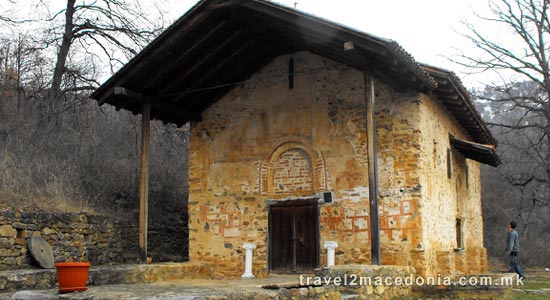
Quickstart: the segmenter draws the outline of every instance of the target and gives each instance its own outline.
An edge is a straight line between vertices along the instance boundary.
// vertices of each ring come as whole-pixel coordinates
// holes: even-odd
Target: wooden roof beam
[[[123,96],[133,101],[137,102],[150,101],[153,109],[161,112],[166,113],[177,116],[186,120],[191,121],[202,121],[202,116],[199,114],[181,109],[180,107],[164,102],[156,101],[153,97],[142,94],[128,89],[123,87],[115,87],[114,91],[114,95]]]
[[[469,116],[468,111],[467,109],[463,109],[458,107],[449,106],[445,106],[446,109],[455,113],[456,113],[460,114],[460,118],[461,117]]]
[[[457,94],[457,90],[452,86],[446,85],[440,85],[435,91],[436,93],[441,94],[448,94],[446,95],[453,94]]]
[[[242,36],[242,31],[238,30],[231,34],[222,42],[216,45],[216,47],[212,49],[200,60],[195,61],[193,64],[178,76],[171,79],[171,83],[163,87],[163,89],[156,92],[157,95],[163,96],[171,92],[174,87],[181,85],[181,82],[188,78],[194,72],[202,66],[207,65],[208,61],[220,53],[225,52],[225,48],[232,43]]]
[[[239,74],[247,74],[258,67],[262,67],[268,64],[279,52],[272,52],[259,56],[255,56],[254,60],[247,64],[243,64],[239,67],[234,70],[223,78],[223,82],[227,82],[228,80],[239,81],[245,80],[248,77],[239,76]],[[222,96],[231,90],[235,86],[229,86],[214,90],[200,97],[193,99],[193,103],[200,103],[206,99],[206,101],[200,106],[204,108],[203,109],[207,108],[215,102],[217,98]]]
[[[177,67],[186,59],[188,59],[187,55],[189,55],[194,52],[198,50],[201,46],[204,47],[203,43],[212,37],[221,32],[221,29],[228,23],[225,21],[221,21],[205,34],[201,36],[197,41],[192,41],[189,45],[182,53],[178,53],[177,59],[169,61],[165,64],[159,65],[157,69],[159,71],[154,74],[151,74],[151,76],[147,83],[143,86],[143,90],[146,90],[151,87],[156,85],[164,80],[168,77],[167,74],[172,74],[168,71]]]
[[[198,78],[193,80],[192,84],[184,88],[184,92],[187,91],[191,91],[199,87],[206,82],[208,82],[208,79],[224,67],[236,57],[237,57],[241,54],[247,52],[244,50],[249,50],[251,45],[253,46],[257,44],[257,41],[252,40],[248,40],[240,47],[235,51],[231,53],[221,61],[216,64],[215,66],[204,73]],[[180,96],[175,98],[170,102],[176,103],[184,97]],[[254,56],[259,55],[264,51],[256,51]]]
[[[170,49],[182,41],[187,34],[188,34],[209,16],[207,11],[198,11],[196,9],[188,12],[169,27],[149,44],[94,92],[91,98],[97,99],[99,105],[104,105],[106,97],[102,95],[112,93],[112,89],[115,83],[119,84],[123,84],[129,79],[143,71],[142,69],[149,63],[162,60],[165,49]]]
[[[456,93],[452,93],[440,92],[436,90],[435,92],[434,90],[434,94],[438,95],[441,98],[448,99],[457,100],[461,97]]]
[[[457,101],[445,99],[439,99],[442,100],[444,106],[446,106],[454,108],[459,109],[462,111],[467,112],[469,111],[467,107],[466,107],[459,102]]]
[[[246,63],[242,63],[237,67],[231,68],[230,72],[224,74],[225,76],[221,77],[217,83],[220,84],[224,84],[231,83],[235,81],[240,81],[241,78],[235,79],[235,77],[245,69],[250,68],[254,68],[257,63],[255,62],[260,60],[264,57],[269,57],[270,55],[269,53],[270,47],[264,47],[262,51],[258,51],[248,57]],[[200,105],[200,103],[205,96],[201,97],[195,98],[192,99],[191,106],[198,102],[201,107],[205,107],[204,105]],[[179,97],[172,100],[174,103],[182,100],[184,97],[183,95]],[[220,63],[220,67],[225,64],[226,64],[232,60],[230,59]],[[230,90],[236,86],[229,86],[228,84],[227,89]],[[220,90],[225,90],[224,88],[220,88]],[[208,102],[208,107],[211,103]],[[212,93],[207,93],[208,95]]]

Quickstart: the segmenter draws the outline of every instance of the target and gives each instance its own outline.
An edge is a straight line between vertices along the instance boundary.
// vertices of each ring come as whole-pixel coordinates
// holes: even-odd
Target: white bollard
[[[246,252],[245,255],[245,270],[241,278],[246,279],[255,277],[252,272],[252,267],[253,251],[256,247],[256,245],[251,243],[244,243],[243,246],[243,250],[244,248]]]
[[[324,244],[324,246],[327,250],[327,267],[331,267],[334,266],[335,262],[335,250],[338,246],[338,243],[335,241],[325,241]]]

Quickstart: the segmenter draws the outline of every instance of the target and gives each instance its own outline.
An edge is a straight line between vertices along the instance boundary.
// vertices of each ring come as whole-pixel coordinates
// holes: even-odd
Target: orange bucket
[[[89,262],[62,262],[54,264],[57,270],[57,274],[59,286],[59,293],[66,293],[78,291],[83,291],[87,290],[86,283],[87,285],[89,269],[91,265]]]

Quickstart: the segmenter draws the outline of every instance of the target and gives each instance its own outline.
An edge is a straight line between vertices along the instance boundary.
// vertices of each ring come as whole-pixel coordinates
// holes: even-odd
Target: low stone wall
[[[142,265],[134,264],[108,266],[90,267],[88,285],[124,284],[149,283],[160,281],[189,278],[210,278],[213,272],[210,266],[204,264],[182,263],[165,263],[161,264]],[[23,290],[48,289],[56,288],[57,284],[56,269],[34,269],[32,270],[12,270],[0,271],[0,292]]]
[[[83,212],[79,213],[31,212],[22,212],[11,210],[0,211],[0,269],[16,269],[32,267],[36,265],[33,261],[27,246],[28,239],[33,235],[43,237],[52,247],[56,262],[65,261],[88,261],[94,264],[106,264],[122,261],[122,247],[120,231],[121,223],[113,221],[103,216],[93,215]]]
[[[55,212],[0,210],[0,270],[29,268],[38,266],[33,260],[27,247],[28,240],[32,235],[41,236],[53,247],[55,262],[70,261],[87,261],[94,265],[104,265],[122,263],[135,263],[138,257],[139,249],[139,227],[138,212],[130,211],[115,218],[83,212]],[[187,211],[182,208],[178,210],[172,208],[168,214],[160,209],[153,210],[149,227],[149,256],[156,262],[176,261],[180,262],[188,260],[187,223]]]

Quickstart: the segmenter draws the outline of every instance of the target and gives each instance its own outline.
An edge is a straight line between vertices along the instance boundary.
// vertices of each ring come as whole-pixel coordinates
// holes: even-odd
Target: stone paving
[[[274,298],[282,291],[275,289],[265,289],[261,286],[278,284],[285,286],[295,286],[299,284],[299,277],[296,275],[273,275],[268,278],[243,280],[239,279],[225,280],[185,279],[159,282],[155,283],[105,285],[101,286],[91,286],[88,291],[82,293],[58,294],[56,289],[42,290],[35,290],[34,292],[52,295],[58,295],[62,299],[92,299],[90,296],[95,300],[120,299],[129,300],[182,300],[215,299],[225,299],[234,297],[239,298],[243,297],[255,299],[267,299]],[[11,299],[14,292],[0,294],[0,300],[6,300]]]
[[[120,276],[108,276],[101,281],[95,282],[102,284],[89,286],[89,290],[81,293],[58,294],[56,289],[47,289],[27,290],[20,288],[10,292],[0,293],[0,300],[103,300],[112,299],[135,300],[245,300],[295,300],[316,299],[325,300],[348,299],[375,299],[379,300],[400,299],[503,299],[509,297],[512,286],[450,286],[442,287],[438,286],[412,287],[391,286],[367,284],[356,286],[351,283],[333,284],[318,286],[300,286],[300,275],[271,275],[266,278],[244,279],[209,279],[187,278],[172,279],[167,274],[180,265],[153,266],[154,272],[146,268],[147,273],[142,279],[154,280],[154,282],[134,281],[126,281],[115,285]],[[317,269],[315,275],[321,278],[350,278],[354,274],[362,278],[375,278],[379,276],[394,278],[407,276],[412,273],[409,267],[389,266],[348,265]],[[497,279],[517,275],[504,273],[496,273],[491,276]],[[163,272],[165,276],[159,276],[158,272]],[[197,273],[187,273],[188,277]],[[273,288],[264,288],[266,285]]]

